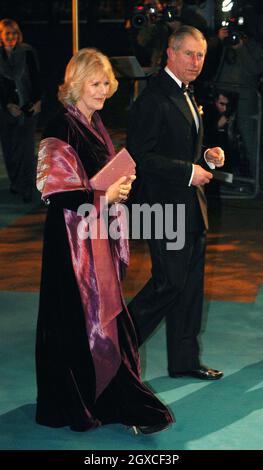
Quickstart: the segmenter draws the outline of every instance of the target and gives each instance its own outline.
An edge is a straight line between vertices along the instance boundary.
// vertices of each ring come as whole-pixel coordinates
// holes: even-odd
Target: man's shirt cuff
[[[204,157],[205,161],[206,162],[210,169],[214,170],[215,168],[215,164],[211,162],[209,162],[206,160],[206,156],[207,152],[211,149],[207,149],[204,153]]]
[[[191,176],[189,181],[188,186],[191,186],[193,177],[194,175],[194,164],[192,164],[192,171]]]

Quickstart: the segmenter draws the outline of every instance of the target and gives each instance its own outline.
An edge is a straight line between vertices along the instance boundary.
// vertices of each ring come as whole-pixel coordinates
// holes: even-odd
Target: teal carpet
[[[201,382],[190,378],[172,379],[167,377],[164,329],[163,324],[141,349],[143,376],[149,385],[170,408],[175,415],[177,421],[168,431],[150,436],[135,436],[121,425],[110,425],[85,433],[74,433],[67,428],[51,429],[37,425],[34,420],[36,391],[34,367],[34,343],[38,298],[37,294],[0,292],[0,340],[1,348],[0,375],[1,379],[0,402],[0,449],[20,449],[27,450],[40,449],[69,450],[73,449],[86,450],[112,449],[141,450],[154,450],[211,449],[215,450],[230,449],[263,449],[263,356],[262,352],[263,338],[263,287],[254,304],[223,302],[211,302],[205,306],[208,317],[202,339],[204,363],[224,369],[225,375],[223,379],[217,382]]]
[[[12,223],[19,217],[31,211],[40,204],[40,194],[35,188],[33,195],[32,202],[28,203],[23,203],[20,196],[17,194],[11,194],[9,191],[9,184],[6,179],[0,177],[0,229],[5,227]],[[1,164],[0,166],[0,172],[1,170]]]
[[[224,369],[225,377],[217,382],[202,382],[190,378],[172,379],[167,377],[164,325],[162,325],[141,349],[141,357],[143,376],[147,383],[170,408],[176,417],[176,422],[168,431],[150,436],[134,436],[131,431],[120,425],[110,425],[85,433],[74,433],[67,428],[53,429],[40,426],[34,422],[36,392],[34,362],[34,347],[38,298],[38,294],[0,291],[0,450],[31,450],[35,449],[66,450],[76,449],[83,450],[158,450],[203,450],[242,449],[263,450],[263,316],[263,286],[259,292],[255,303],[211,302],[205,304],[205,315],[204,334],[202,335],[203,361],[212,367]],[[32,210],[39,202],[39,195],[35,192],[33,204],[24,205],[18,196],[9,194],[6,177],[0,155],[0,228],[7,226],[18,217]]]

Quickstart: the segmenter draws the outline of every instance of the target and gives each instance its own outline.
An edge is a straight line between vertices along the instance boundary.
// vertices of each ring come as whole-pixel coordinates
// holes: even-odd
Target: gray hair
[[[207,50],[207,42],[205,37],[201,31],[194,27],[186,25],[182,25],[177,31],[173,32],[169,38],[169,47],[174,48],[172,49],[177,50],[180,46],[180,45],[184,38],[188,36],[192,36],[194,39],[203,41],[205,44]]]

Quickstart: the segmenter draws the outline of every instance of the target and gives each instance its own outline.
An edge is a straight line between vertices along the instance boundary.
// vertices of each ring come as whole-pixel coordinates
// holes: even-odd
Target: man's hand
[[[32,105],[32,106],[29,110],[31,113],[32,111],[34,116],[35,115],[41,112],[41,102],[40,100],[38,101]]]
[[[227,28],[225,27],[223,27],[219,29],[217,33],[218,38],[222,41],[229,36],[229,32]]]
[[[223,149],[220,147],[215,147],[207,150],[205,154],[205,160],[210,163],[212,163],[216,166],[214,167],[221,167],[223,166],[225,161],[225,157]]]
[[[7,109],[10,114],[14,117],[17,117],[21,115],[22,113],[22,112],[19,106],[13,103],[8,103],[7,105]]]
[[[217,128],[219,129],[224,127],[229,121],[229,119],[224,115],[222,115],[219,119],[217,123]]]
[[[194,163],[194,172],[192,180],[191,185],[195,186],[202,185],[209,183],[210,181],[213,177],[212,173],[209,172],[203,169],[200,165],[195,165]]]

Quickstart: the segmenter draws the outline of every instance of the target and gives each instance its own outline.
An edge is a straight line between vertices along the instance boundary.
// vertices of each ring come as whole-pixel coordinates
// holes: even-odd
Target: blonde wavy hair
[[[11,19],[5,18],[1,20],[0,21],[0,45],[1,43],[1,37],[3,32],[5,28],[9,27],[15,30],[18,36],[17,41],[17,43],[21,43],[23,40],[23,36],[19,26],[17,22]]]
[[[97,73],[106,74],[110,84],[107,98],[111,97],[116,91],[118,86],[118,82],[115,77],[111,64],[107,56],[96,49],[92,48],[85,48],[78,51],[70,60],[66,68],[63,84],[59,86],[58,97],[59,101],[64,105],[75,104],[81,96],[84,82],[87,79],[92,79]]]

